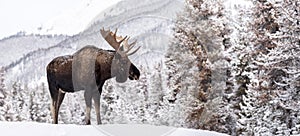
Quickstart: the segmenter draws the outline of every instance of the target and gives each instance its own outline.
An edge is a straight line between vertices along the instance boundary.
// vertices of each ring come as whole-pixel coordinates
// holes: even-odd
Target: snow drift
[[[201,136],[226,136],[225,134],[221,134],[216,132],[212,132],[203,130],[198,130],[179,128],[160,126],[145,125],[137,124],[124,124],[102,125],[91,125],[87,126],[83,125],[67,125],[59,124],[59,125],[39,123],[25,122],[0,122],[0,129],[1,135],[10,136],[15,136],[19,135],[32,136],[143,136]]]

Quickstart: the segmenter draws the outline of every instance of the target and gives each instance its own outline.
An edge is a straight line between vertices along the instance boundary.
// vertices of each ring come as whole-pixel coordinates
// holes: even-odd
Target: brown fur
[[[81,49],[72,55],[65,56],[61,56],[54,59],[48,64],[47,69],[47,76],[49,87],[50,92],[52,100],[52,109],[53,123],[58,124],[58,112],[61,104],[64,98],[65,92],[74,92],[84,90],[84,94],[86,105],[86,118],[85,120],[86,124],[90,124],[90,117],[91,103],[92,99],[94,100],[97,117],[97,123],[101,125],[100,112],[100,96],[102,91],[102,87],[105,81],[110,78],[115,77],[118,82],[125,82],[129,78],[134,80],[138,80],[140,73],[138,69],[132,64],[126,55],[119,54],[118,52],[114,51],[103,50],[93,46],[86,46]]]

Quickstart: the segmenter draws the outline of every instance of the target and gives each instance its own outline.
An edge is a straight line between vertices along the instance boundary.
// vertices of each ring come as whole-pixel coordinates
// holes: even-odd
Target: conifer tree
[[[6,120],[4,116],[5,116],[7,109],[8,102],[6,101],[7,95],[6,91],[5,90],[4,79],[3,75],[4,77],[4,71],[1,67],[0,70],[0,120],[2,121]]]
[[[184,121],[179,121],[178,123],[188,127],[212,130],[223,132],[227,132],[222,123],[226,123],[221,118],[222,115],[217,113],[223,96],[223,90],[225,87],[227,65],[223,58],[224,43],[223,43],[226,33],[226,25],[224,22],[223,0],[214,1],[192,0],[187,0],[184,12],[179,15],[174,30],[175,30],[174,39],[170,45],[167,55],[166,54],[167,60],[166,64],[168,69],[170,93],[171,93],[169,101],[176,104],[176,110]]]
[[[251,38],[254,50],[251,54],[252,58],[249,67],[252,71],[248,74],[251,77],[249,87],[244,96],[243,101],[241,104],[242,111],[240,120],[245,127],[245,134],[256,135],[284,135],[299,134],[299,119],[297,119],[299,113],[298,96],[299,88],[296,87],[299,80],[299,1],[281,1],[261,0],[259,1],[254,1],[254,9],[252,29],[255,35]]]

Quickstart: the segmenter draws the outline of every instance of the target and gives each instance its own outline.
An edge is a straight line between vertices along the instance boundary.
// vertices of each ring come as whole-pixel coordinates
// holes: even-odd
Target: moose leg
[[[55,108],[55,124],[59,123],[58,122],[58,117],[59,109],[61,105],[65,95],[65,93],[64,93],[59,90],[58,89],[57,103],[56,101]]]
[[[90,125],[91,124],[90,119],[91,106],[92,100],[92,94],[91,90],[87,90],[84,92],[84,96],[86,105],[86,110],[85,121],[87,125]]]
[[[98,125],[103,123],[101,123],[100,110],[100,95],[101,95],[97,90],[96,93],[95,91],[93,95],[94,105],[95,109],[97,118],[97,123]]]
[[[57,108],[56,107],[58,106],[56,106],[58,102],[58,92],[59,94],[58,88],[57,88],[53,85],[49,84],[49,88],[52,101],[51,106],[51,111],[53,122],[53,124],[57,124],[58,122]]]

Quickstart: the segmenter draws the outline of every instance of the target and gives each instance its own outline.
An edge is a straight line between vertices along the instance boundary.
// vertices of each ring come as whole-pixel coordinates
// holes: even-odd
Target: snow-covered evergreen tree
[[[26,111],[27,111],[26,99],[24,89],[21,88],[20,84],[19,84],[16,82],[15,82],[12,87],[12,90],[9,95],[11,96],[11,102],[13,111],[15,112],[14,121],[22,121],[26,119],[27,115]]]
[[[168,73],[170,82],[169,84],[171,93],[170,102],[174,102],[177,106],[176,110],[183,119],[179,124],[183,124],[183,126],[219,131],[220,132],[228,132],[227,128],[223,127],[226,123],[219,109],[221,105],[226,78],[227,63],[224,59],[223,52],[225,44],[224,41],[227,35],[224,12],[224,1],[220,0],[214,1],[210,0],[206,1],[200,0],[187,0],[184,12],[178,16],[175,29],[174,40],[171,44],[168,51],[166,63],[169,71]]]
[[[46,87],[44,83],[43,82],[40,86],[36,87],[36,89],[30,92],[29,105],[29,117],[31,121],[42,122],[51,122],[50,119],[50,105],[48,92]]]
[[[7,94],[5,90],[7,89],[5,89],[4,80],[4,71],[1,67],[0,69],[0,116],[1,114],[0,119],[1,121],[6,120],[4,116],[5,115],[7,111],[7,107],[8,103],[5,99],[7,98]]]
[[[244,96],[241,106],[242,110],[241,115],[241,121],[245,127],[246,130],[244,134],[249,135],[284,135],[299,134],[299,86],[299,61],[299,27],[299,1],[279,0],[277,1],[265,0],[254,1],[255,6],[253,16],[254,20],[252,26],[252,30],[255,35],[251,38],[254,49],[251,55],[251,61],[248,67],[252,70],[248,74],[250,78],[249,88]]]
[[[169,98],[167,98],[170,103],[174,103],[174,108],[171,113],[174,114],[173,122],[169,122],[172,124],[176,124],[179,126],[187,126],[185,121],[188,115],[188,112],[191,112],[191,107],[187,107],[191,102],[196,100],[194,94],[200,89],[198,84],[200,81],[197,74],[194,74],[199,72],[198,66],[197,66],[200,60],[192,51],[191,47],[195,44],[198,44],[194,41],[196,37],[192,35],[188,36],[194,29],[191,25],[193,24],[188,21],[192,18],[188,18],[192,15],[192,5],[186,3],[186,7],[183,13],[180,14],[176,22],[174,38],[169,46],[168,51],[166,56],[167,60],[166,63],[168,71],[167,73],[169,82],[168,86],[170,90],[169,94]],[[204,2],[199,2],[200,5]],[[178,118],[182,116],[183,118]]]
[[[252,19],[251,14],[251,3],[244,3],[242,4],[228,5],[226,13],[227,18],[226,23],[231,33],[225,36],[224,43],[225,48],[224,55],[229,64],[226,74],[227,74],[226,88],[224,88],[224,95],[222,103],[222,111],[228,114],[223,115],[223,117],[227,122],[225,126],[228,130],[228,133],[232,135],[240,135],[244,130],[244,128],[240,121],[239,122],[241,111],[240,105],[243,96],[248,89],[247,85],[249,84],[250,78],[248,74],[249,70],[249,65],[252,56],[250,54],[252,51],[252,47],[250,43],[249,37],[253,34],[249,26],[249,21]]]
[[[165,96],[163,86],[164,82],[162,76],[162,66],[159,62],[154,68],[140,68],[141,74],[140,79],[136,81],[129,81],[125,84],[119,84],[114,81],[108,81],[108,83],[104,85],[105,93],[104,91],[102,95],[103,99],[102,103],[103,115],[103,123],[136,123],[157,124],[155,125],[166,124],[169,120],[169,118],[167,107],[169,107],[168,103],[163,103],[163,97]]]

